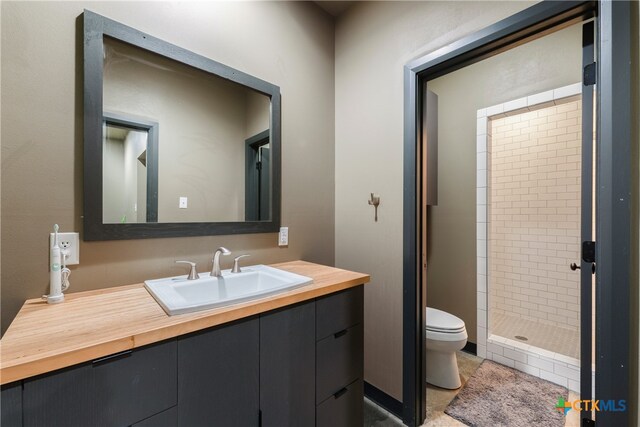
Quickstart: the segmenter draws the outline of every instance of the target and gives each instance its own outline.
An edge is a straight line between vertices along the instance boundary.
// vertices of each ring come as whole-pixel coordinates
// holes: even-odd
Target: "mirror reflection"
[[[147,155],[148,131],[129,127],[111,122],[105,122],[103,149],[103,218],[105,223],[153,222],[152,218],[147,219]],[[154,212],[149,212],[151,218]]]
[[[271,154],[269,148],[270,98],[257,91],[143,49],[106,37],[104,43],[103,97],[103,223],[146,223],[268,221],[271,217]]]

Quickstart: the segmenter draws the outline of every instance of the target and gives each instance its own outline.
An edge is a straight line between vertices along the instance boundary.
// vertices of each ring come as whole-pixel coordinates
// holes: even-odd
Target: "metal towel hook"
[[[370,199],[368,202],[369,205],[373,205],[375,210],[375,222],[379,221],[378,220],[378,207],[380,203],[380,196],[373,193],[370,193]]]

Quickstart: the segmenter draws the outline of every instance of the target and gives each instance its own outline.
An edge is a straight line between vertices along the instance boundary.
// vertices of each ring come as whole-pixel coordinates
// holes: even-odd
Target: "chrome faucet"
[[[194,262],[189,261],[185,261],[179,260],[181,261],[175,261],[175,263],[182,264],[186,264],[190,265],[190,271],[187,278],[189,280],[195,280],[199,279],[199,276],[197,272],[196,263]]]
[[[210,274],[212,276],[217,277],[221,277],[222,275],[220,267],[220,254],[224,255],[228,255],[232,253],[227,249],[223,247],[219,247],[214,254],[213,259],[213,263],[212,270]]]
[[[239,256],[234,259],[234,263],[231,273],[240,273],[243,271],[242,270],[239,265],[239,260],[243,258],[251,256],[249,254],[245,254]]]

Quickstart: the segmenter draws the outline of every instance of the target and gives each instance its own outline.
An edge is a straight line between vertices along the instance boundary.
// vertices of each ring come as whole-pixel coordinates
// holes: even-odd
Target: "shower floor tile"
[[[502,314],[492,314],[490,321],[490,333],[496,335],[553,352],[562,354],[575,359],[580,359],[580,336],[579,331],[547,324],[543,324],[533,321],[513,316]],[[527,337],[526,341],[515,338],[516,336]]]

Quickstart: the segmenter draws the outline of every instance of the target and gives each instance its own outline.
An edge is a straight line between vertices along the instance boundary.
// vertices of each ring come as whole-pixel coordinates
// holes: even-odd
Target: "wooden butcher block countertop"
[[[27,300],[0,341],[0,383],[5,384],[119,352],[128,350],[286,306],[329,294],[368,282],[369,275],[301,261],[294,261],[272,265],[277,268],[313,278],[313,284],[265,298],[239,304],[187,314],[168,316],[148,292],[142,283],[93,291],[66,294],[64,303],[51,305],[40,299]]]

